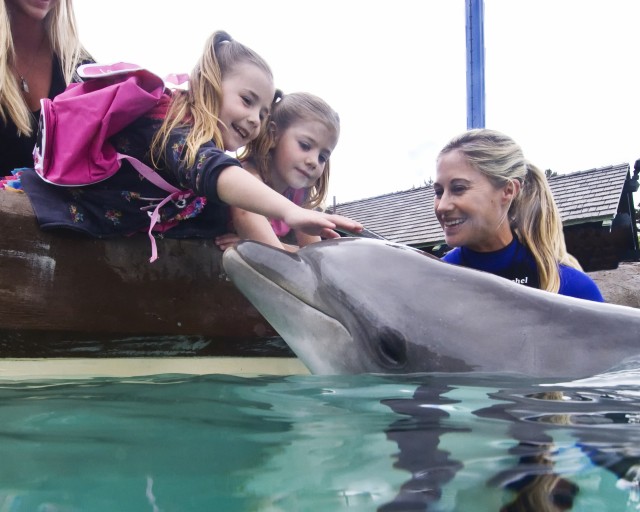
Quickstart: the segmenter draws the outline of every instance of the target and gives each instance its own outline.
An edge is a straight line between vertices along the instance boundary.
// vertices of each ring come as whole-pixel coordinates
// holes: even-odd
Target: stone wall
[[[617,269],[596,271],[588,273],[597,284],[607,302],[638,308],[640,308],[640,262],[621,262]]]

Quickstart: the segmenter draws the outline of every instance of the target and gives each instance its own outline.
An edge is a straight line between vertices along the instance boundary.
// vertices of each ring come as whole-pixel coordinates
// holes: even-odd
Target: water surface
[[[270,511],[403,510],[466,511],[532,510],[623,511],[640,510],[638,481],[640,477],[640,371],[628,370],[574,383],[556,383],[501,375],[443,374],[404,376],[316,376],[260,377],[161,375],[132,378],[101,378],[78,380],[4,381],[0,383],[0,511]]]

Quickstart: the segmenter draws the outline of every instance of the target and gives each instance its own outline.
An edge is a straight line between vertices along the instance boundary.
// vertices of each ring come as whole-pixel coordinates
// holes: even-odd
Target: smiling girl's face
[[[275,87],[271,78],[263,69],[252,63],[242,62],[234,66],[223,78],[221,83],[222,91],[222,102],[219,117],[220,121],[219,126],[222,133],[223,144],[226,151],[236,151],[258,137],[262,123],[267,119],[275,93]]]
[[[454,247],[464,246],[479,252],[486,252],[498,250],[509,244],[513,238],[508,217],[508,210],[519,189],[519,182],[510,182],[501,187],[496,187],[486,176],[469,164],[463,153],[456,149],[441,155],[437,162],[436,173],[434,207],[436,215],[443,229],[447,245]]]
[[[314,185],[323,173],[327,162],[337,143],[337,134],[325,124],[316,120],[303,120],[292,123],[288,128],[281,132],[276,129],[276,143],[272,151],[271,172],[272,187],[281,193],[287,188],[297,189],[308,188]]]

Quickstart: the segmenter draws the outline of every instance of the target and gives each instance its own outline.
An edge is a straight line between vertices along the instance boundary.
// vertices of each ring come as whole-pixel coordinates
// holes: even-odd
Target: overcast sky
[[[409,189],[423,184],[434,176],[436,152],[452,137],[466,128],[465,0],[325,0],[316,3],[303,0],[247,0],[243,1],[163,0],[74,0],[81,38],[96,60],[103,62],[125,61],[140,64],[159,74],[191,71],[210,33],[222,29],[260,53],[272,66],[277,86],[286,92],[307,91],[323,97],[341,116],[341,137],[333,155],[329,203],[335,196],[338,203]],[[618,163],[632,163],[640,157],[640,0],[485,0],[486,126],[509,134],[521,144],[527,157],[539,167],[565,173]]]

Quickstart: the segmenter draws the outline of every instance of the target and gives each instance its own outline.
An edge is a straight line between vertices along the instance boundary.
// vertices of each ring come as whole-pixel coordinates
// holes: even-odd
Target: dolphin
[[[352,374],[367,373],[400,374],[431,372],[511,372],[539,378],[553,377],[580,378],[603,372],[640,352],[640,309],[573,298],[527,287],[488,273],[449,264],[417,249],[383,240],[346,237],[318,242],[291,253],[252,241],[243,241],[223,254],[223,267],[229,278],[274,328],[312,374]]]

